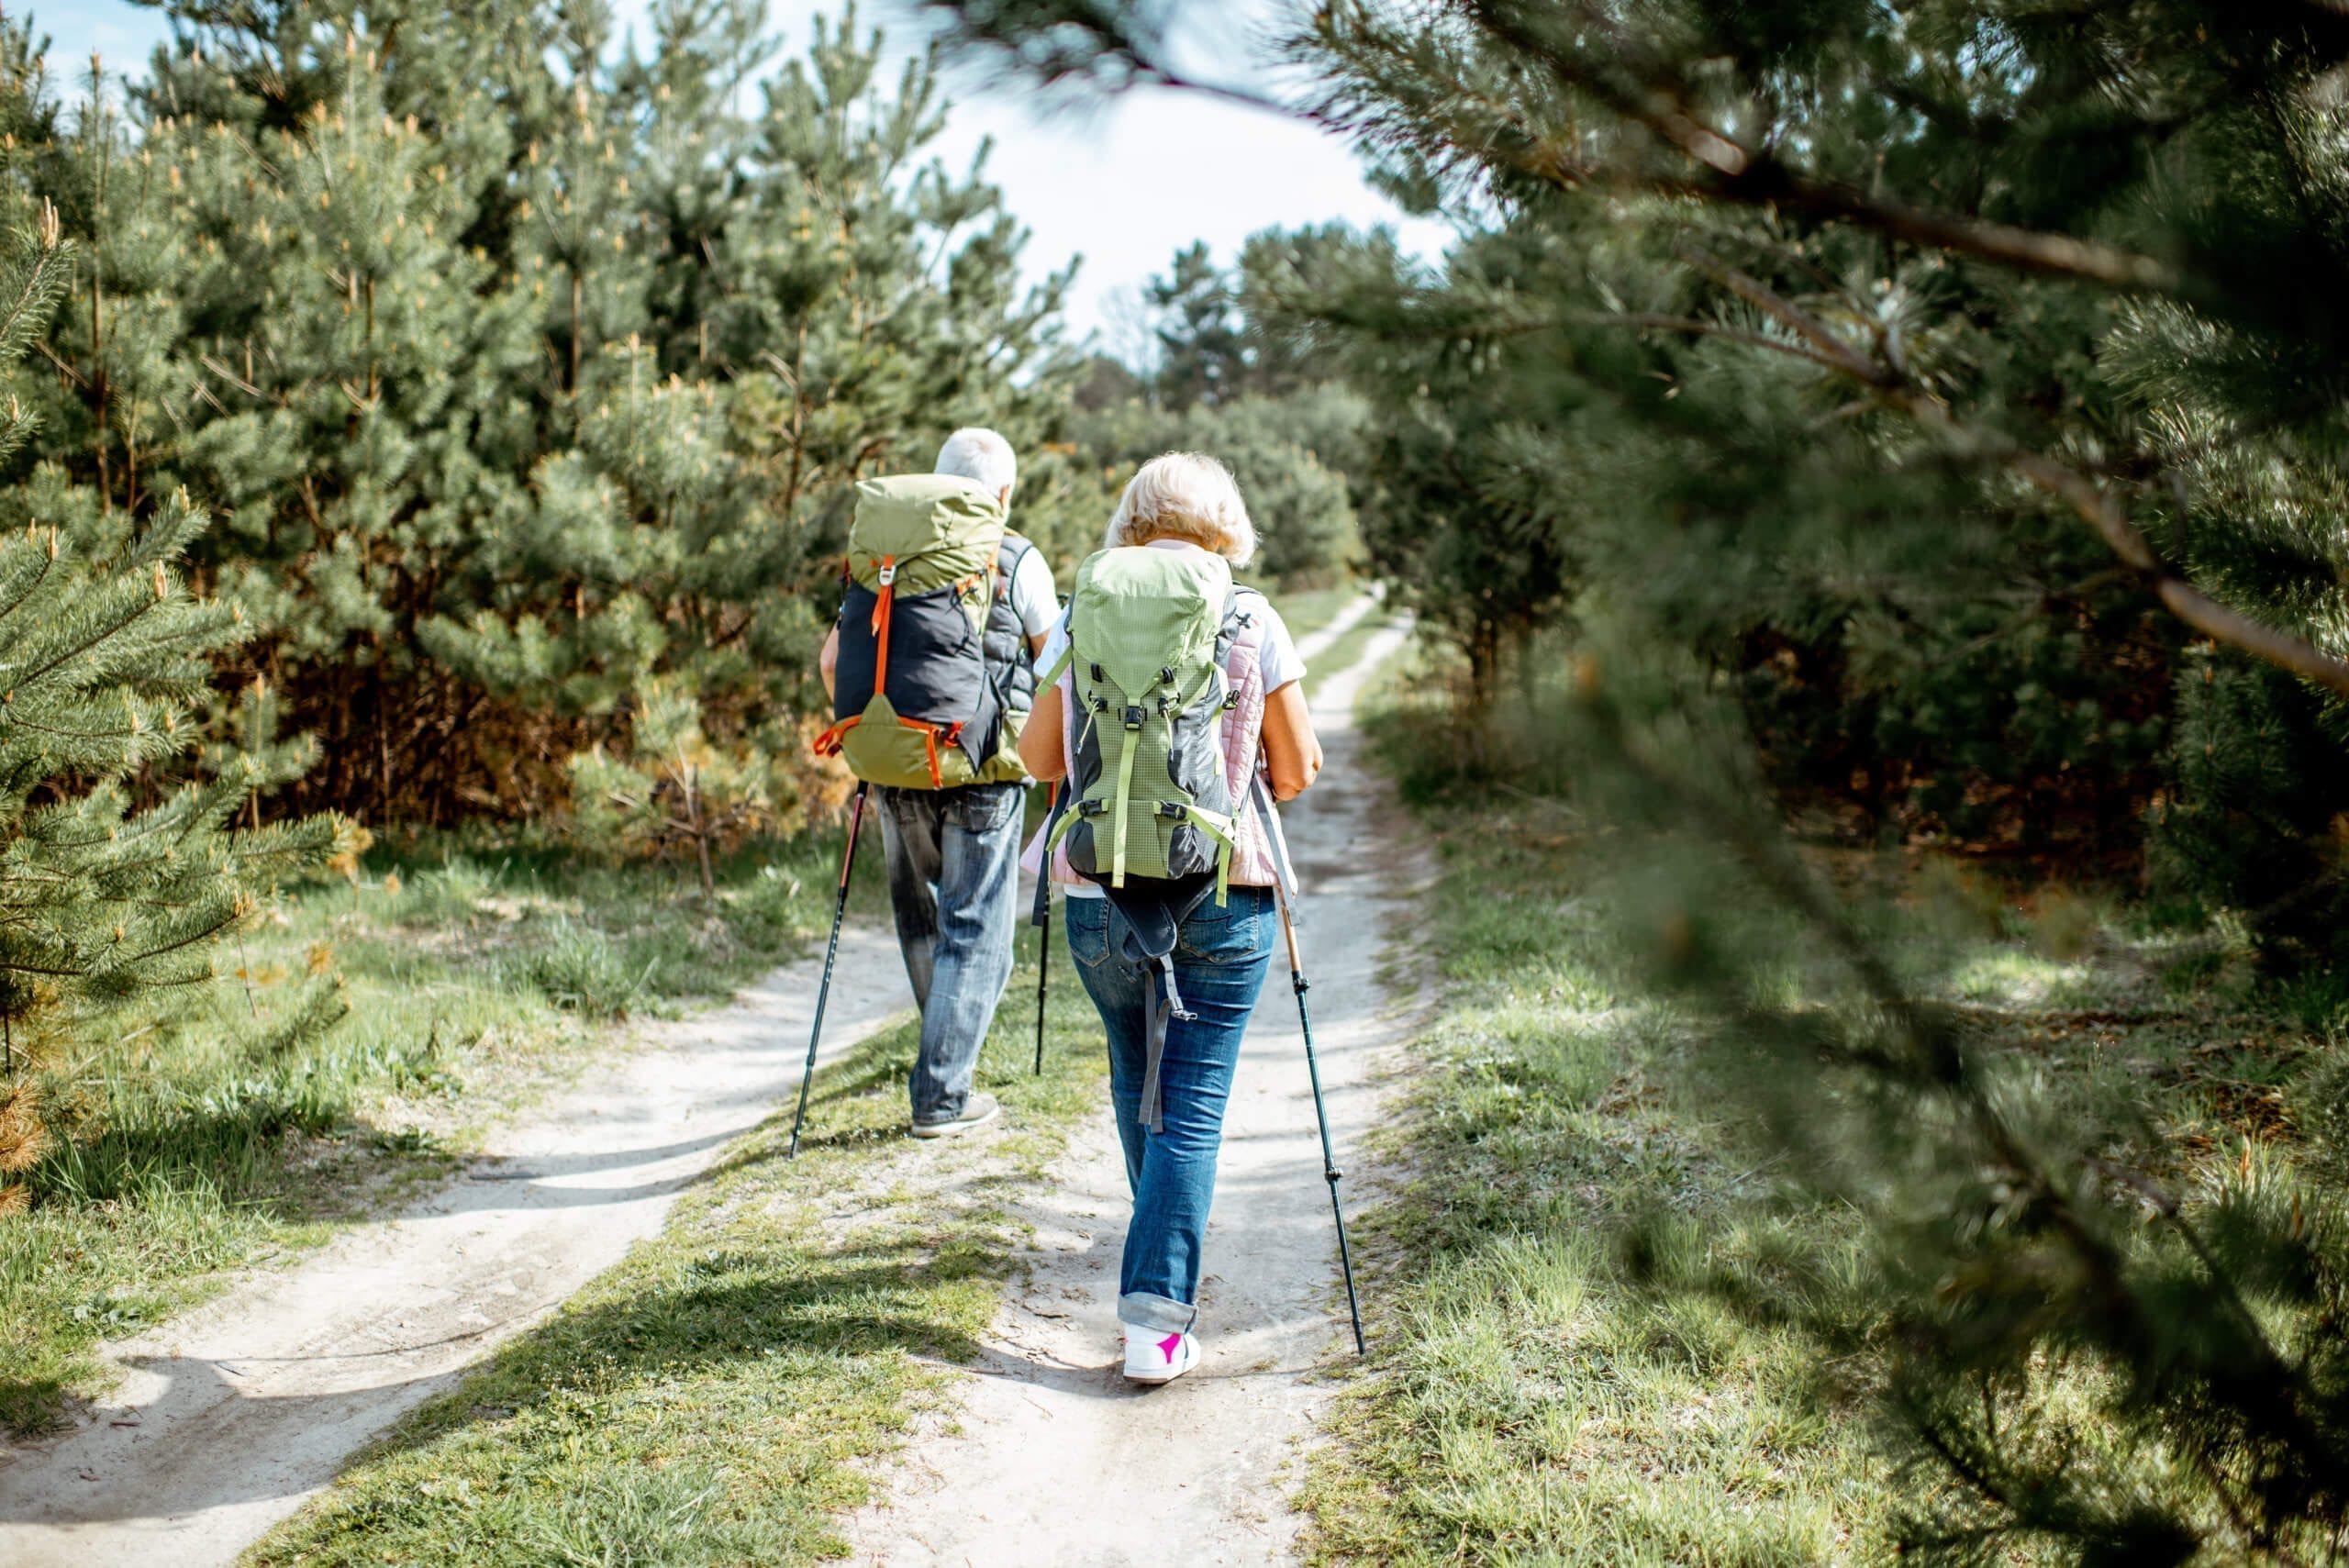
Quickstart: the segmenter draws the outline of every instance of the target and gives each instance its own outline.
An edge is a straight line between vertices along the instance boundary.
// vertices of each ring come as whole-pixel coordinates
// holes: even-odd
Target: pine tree
[[[247,921],[277,880],[323,863],[345,834],[330,817],[233,829],[259,789],[284,773],[272,760],[238,756],[141,804],[160,767],[190,751],[196,739],[190,714],[209,691],[212,655],[250,633],[239,607],[191,591],[179,565],[204,522],[183,495],[158,506],[152,522],[111,561],[78,561],[58,529],[32,525],[0,545],[0,1049],[6,1056],[6,1084],[0,1092],[0,1213],[24,1206],[28,1190],[15,1182],[46,1150],[35,1070],[77,1005],[118,1002],[158,988],[202,984],[213,976],[212,944]],[[34,228],[13,230],[0,278],[0,367],[14,367],[33,345],[67,287],[74,258],[53,209],[43,209]],[[306,1037],[340,1009],[329,987],[320,987],[284,1027]],[[12,391],[0,431],[0,459],[32,435],[30,412]]]
[[[760,754],[731,754],[712,745],[704,731],[699,703],[691,693],[649,679],[634,694],[626,751],[598,745],[571,760],[573,811],[585,841],[624,852],[682,847],[693,855],[706,906],[717,898],[712,857],[752,832],[774,827],[778,797],[789,807],[805,797],[799,790],[776,790],[760,770]]]
[[[43,503],[72,538],[104,546],[181,485],[227,521],[197,545],[196,571],[247,604],[259,628],[231,682],[262,678],[321,753],[287,797],[410,820],[560,807],[574,751],[624,741],[634,693],[649,680],[696,692],[707,737],[747,766],[801,751],[801,718],[820,706],[812,671],[852,480],[920,464],[957,423],[993,423],[1030,450],[1054,433],[1073,373],[1055,320],[1065,277],[1030,290],[1018,278],[1021,234],[994,187],[927,161],[945,106],[926,67],[882,83],[878,39],[859,39],[852,11],[740,111],[774,47],[761,5],[733,0],[656,7],[647,50],[611,55],[608,6],[439,0],[391,13],[343,0],[277,0],[239,8],[187,7],[123,119],[94,117],[22,178],[54,195],[93,259],[56,345],[74,377],[44,405]],[[1027,519],[1051,531],[1048,484]]]
[[[1234,470],[1262,540],[1259,572],[1289,587],[1324,586],[1356,565],[1361,545],[1359,514],[1375,506],[1368,403],[1340,380],[1345,369],[1341,352],[1305,329],[1278,302],[1280,291],[1334,256],[1392,255],[1393,235],[1331,225],[1296,230],[1268,229],[1249,238],[1234,268],[1217,269],[1204,243],[1179,250],[1166,272],[1146,286],[1156,343],[1152,383],[1112,361],[1098,361],[1067,428],[1079,454],[1119,484],[1142,462],[1170,449],[1209,451]]]
[[[1098,546],[1099,517],[1114,507],[1117,492],[1141,464],[1169,450],[1211,453],[1231,470],[1248,506],[1262,545],[1254,571],[1267,580],[1293,587],[1325,585],[1350,569],[1359,543],[1348,478],[1322,461],[1316,441],[1344,449],[1355,435],[1345,423],[1352,407],[1303,391],[1285,398],[1242,397],[1225,405],[1196,405],[1181,413],[1138,397],[1071,419],[1070,435],[1085,467],[1102,475],[1104,495],[1077,549],[1084,552]]]
[[[1165,406],[1179,411],[1234,395],[1245,377],[1243,343],[1230,282],[1214,263],[1203,241],[1177,253],[1167,274],[1150,280],[1144,296],[1159,314],[1157,336],[1161,351],[1156,391]]]

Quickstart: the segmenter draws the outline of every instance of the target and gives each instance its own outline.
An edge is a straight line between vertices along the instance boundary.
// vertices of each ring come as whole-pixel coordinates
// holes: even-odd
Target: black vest
[[[1011,601],[1013,577],[1019,560],[1036,548],[1024,537],[1007,529],[999,546],[996,584],[983,638],[983,656],[990,675],[996,681],[1005,709],[1023,714],[1031,710],[1037,684],[1032,653],[1024,627]]]

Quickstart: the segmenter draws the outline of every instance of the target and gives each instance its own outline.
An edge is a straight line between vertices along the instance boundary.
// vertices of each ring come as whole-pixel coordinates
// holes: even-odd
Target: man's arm
[[[1021,622],[1032,657],[1040,657],[1060,606],[1051,569],[1041,551],[1032,546],[1019,558],[1008,591],[1012,608]]]
[[[839,631],[836,626],[829,631],[818,655],[818,673],[829,699],[834,699],[837,663],[839,651]]]

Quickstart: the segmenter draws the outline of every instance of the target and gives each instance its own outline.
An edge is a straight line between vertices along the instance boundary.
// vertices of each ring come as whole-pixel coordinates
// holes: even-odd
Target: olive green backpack
[[[1016,752],[1018,728],[1007,697],[1009,676],[986,657],[985,634],[1006,531],[1005,510],[996,496],[973,481],[950,475],[917,475],[862,481],[850,539],[834,683],[834,723],[814,743],[818,754],[840,756],[860,780],[901,788],[932,790],[1027,777]]]

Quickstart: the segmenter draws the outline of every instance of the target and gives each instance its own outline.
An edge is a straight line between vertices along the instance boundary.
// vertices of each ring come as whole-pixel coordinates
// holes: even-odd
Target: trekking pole
[[[1323,1155],[1324,1173],[1329,1185],[1353,1336],[1359,1355],[1367,1354],[1339,1190],[1341,1173],[1335,1162],[1307,1005],[1308,981],[1303,972],[1294,923],[1285,892],[1278,900],[1289,960]]]
[[[1032,922],[1041,929],[1034,1075],[1041,1076],[1043,1062],[1046,992],[1051,939],[1051,883],[1052,854],[1047,850],[1038,870],[1039,880]],[[1053,814],[1063,785],[1048,785],[1045,840],[1050,842]]]
[[[1034,1067],[1034,1075],[1041,1075],[1043,1064],[1046,993],[1051,940],[1051,921],[1049,901],[1041,926],[1040,965],[1037,1007]],[[1049,900],[1049,891],[1044,896]]]
[[[810,1084],[816,1066],[818,1045],[847,903],[854,855],[870,784],[861,780],[855,794],[836,901],[835,912],[820,982],[787,1158],[796,1161],[808,1101]]]

